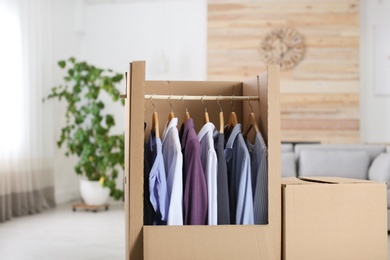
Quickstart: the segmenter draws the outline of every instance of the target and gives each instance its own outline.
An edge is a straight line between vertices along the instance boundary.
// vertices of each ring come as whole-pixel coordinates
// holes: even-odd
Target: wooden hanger
[[[248,116],[245,128],[244,127],[245,131],[244,130],[243,135],[246,139],[247,135],[251,129],[254,129],[256,133],[258,133],[260,132],[259,127],[257,123],[256,117],[253,111],[253,108],[251,104],[250,103],[250,96],[248,99],[248,103],[251,109],[251,112]]]
[[[188,111],[188,109],[185,105],[184,102],[183,98],[184,100],[184,95],[181,99],[182,102],[185,107],[186,111],[185,110],[184,120],[184,124],[190,117],[191,119],[191,117]]]
[[[158,138],[160,138],[159,133],[159,127],[158,118],[158,114],[155,110],[152,115],[152,129],[155,133],[155,137]]]
[[[224,133],[224,115],[222,111],[221,111],[219,115],[220,127],[220,131],[218,132],[223,133]]]
[[[170,95],[168,99],[169,103],[169,104],[171,108],[170,112],[168,116],[168,125],[170,121],[174,118],[174,114],[172,105],[170,101],[171,96]]]
[[[151,95],[150,100],[154,108],[154,111],[152,115],[152,123],[151,130],[154,131],[155,135],[156,138],[160,138],[159,133],[159,124],[158,115],[156,107],[153,102],[152,100],[152,96]]]
[[[235,112],[234,113],[233,97],[232,95],[231,100],[231,102],[232,110],[230,114],[228,124],[228,128],[234,127],[234,126],[238,124],[237,116]]]
[[[191,118],[191,117],[186,107],[186,110],[184,118],[184,122],[188,122],[186,121]]]
[[[204,95],[201,99],[203,105],[205,109],[204,118],[204,123],[208,123],[209,121],[209,116],[206,105],[204,103],[204,99],[203,101]]]
[[[222,108],[220,105],[219,100],[219,98],[217,98],[217,103],[220,108],[219,119],[219,123],[220,125],[219,132],[223,134],[224,132],[224,116]]]

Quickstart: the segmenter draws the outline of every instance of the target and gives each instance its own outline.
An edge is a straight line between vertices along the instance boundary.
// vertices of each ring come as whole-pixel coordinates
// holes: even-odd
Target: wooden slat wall
[[[262,61],[258,51],[261,41],[268,32],[275,28],[287,26],[291,27],[304,36],[305,51],[303,60],[292,70],[281,72],[281,87],[282,141],[302,142],[317,141],[324,143],[355,143],[359,142],[359,6],[359,0],[299,0],[295,1],[281,0],[266,1],[262,0],[208,0],[208,80],[243,80],[266,70],[266,64]]]

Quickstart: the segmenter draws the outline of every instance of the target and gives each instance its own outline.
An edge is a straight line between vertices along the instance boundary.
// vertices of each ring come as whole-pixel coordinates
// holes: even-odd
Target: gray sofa
[[[378,181],[387,183],[388,230],[390,226],[390,148],[383,145],[374,145],[358,144],[348,145],[316,144],[281,144],[282,177],[296,177],[319,176],[333,176]]]

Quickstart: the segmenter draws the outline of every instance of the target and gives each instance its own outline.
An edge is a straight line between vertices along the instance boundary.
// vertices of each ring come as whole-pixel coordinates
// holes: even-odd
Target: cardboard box
[[[383,183],[361,180],[331,177],[311,177],[309,178],[282,178],[282,218],[283,228],[282,253],[283,259],[289,260],[294,259],[300,260],[305,259],[354,259],[387,259],[387,218],[386,185]]]
[[[280,259],[281,251],[281,210],[280,177],[281,170],[280,155],[280,113],[279,90],[279,66],[273,65],[268,66],[267,72],[246,82],[198,81],[151,81],[145,80],[145,62],[139,61],[130,63],[130,69],[127,75],[127,84],[125,108],[126,112],[125,153],[125,196],[126,218],[126,259],[213,259]],[[265,225],[231,225],[209,226],[143,226],[143,165],[144,121],[150,126],[152,112],[154,108],[150,101],[143,98],[146,94],[151,95],[226,96],[259,96],[259,102],[251,102],[255,114],[258,118],[259,127],[268,146],[268,187],[269,223]],[[171,101],[175,115],[179,118],[179,128],[186,108],[194,119],[197,132],[203,124],[204,108],[200,101],[185,101],[184,105],[179,101]],[[159,115],[159,125],[163,127],[171,109],[168,100],[162,100],[152,99]],[[248,101],[234,101],[234,109],[240,122],[246,123],[247,115],[251,112]],[[218,125],[220,108],[216,100],[205,101],[211,121]],[[225,114],[225,123],[231,110],[230,100],[219,102]]]

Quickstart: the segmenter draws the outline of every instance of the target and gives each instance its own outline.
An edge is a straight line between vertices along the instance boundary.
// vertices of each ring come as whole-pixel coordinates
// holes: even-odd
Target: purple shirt
[[[180,137],[183,156],[183,209],[184,225],[203,225],[207,224],[207,210],[208,206],[207,201],[207,187],[204,172],[202,166],[200,155],[200,144],[194,128],[193,118],[189,118],[181,127],[180,132]]]

